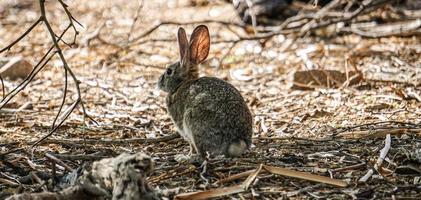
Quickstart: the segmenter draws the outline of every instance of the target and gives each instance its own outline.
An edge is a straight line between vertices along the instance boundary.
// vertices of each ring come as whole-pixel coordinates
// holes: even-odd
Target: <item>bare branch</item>
[[[65,83],[63,91],[63,95],[62,102],[58,111],[56,117],[55,117],[51,127],[51,129],[54,129],[55,125],[56,122],[59,117],[63,107],[64,106],[67,95],[68,78],[68,74],[67,69],[64,69],[65,73],[64,78],[65,76]]]
[[[230,25],[239,27],[244,28],[246,27],[246,25],[233,22],[220,21],[216,20],[204,20],[200,21],[182,22],[166,21],[162,21],[157,23],[150,28],[139,35],[128,41],[131,43],[132,43],[145,37],[149,35],[159,28],[160,26],[165,25],[180,25],[178,26],[185,25],[199,24],[208,23],[216,23],[226,25]]]
[[[34,147],[39,144],[50,136],[61,126],[74,110],[80,102],[80,99],[78,99],[68,108],[67,112],[64,113],[63,116],[60,117],[61,119],[59,123],[54,127],[52,128],[48,134],[44,136],[40,139],[35,142],[32,146],[33,147]]]
[[[86,112],[86,110],[83,104],[80,88],[80,82],[77,78],[76,76],[68,65],[66,60],[60,47],[55,36],[55,34],[46,16],[45,7],[45,0],[39,0],[39,2],[41,13],[41,17],[50,35],[53,42],[55,48],[66,71],[66,83],[67,81],[67,72],[68,72],[75,83],[76,88],[77,92],[77,99],[72,106],[69,113],[65,113],[65,115],[57,126],[52,128],[52,129],[49,134],[46,135],[33,145],[34,146],[52,134],[57,128],[61,126],[75,108],[80,103],[82,108],[83,114],[83,121],[85,121],[85,117],[87,117],[93,121],[95,122]],[[63,7],[67,10],[67,5],[63,3]],[[71,22],[69,26],[75,28],[72,22]],[[53,125],[55,124],[56,120],[55,118]],[[72,18],[70,14],[68,18]],[[61,113],[61,109],[63,105],[61,105],[60,110]],[[63,103],[65,102],[63,99]]]
[[[72,44],[74,44],[76,41],[77,36],[79,33],[76,28],[73,22],[74,21],[79,25],[82,27],[84,26],[74,18],[68,9],[68,5],[63,2],[62,0],[58,0],[58,1],[62,6],[68,18],[70,24],[73,28],[74,32],[75,32],[74,37]]]
[[[44,63],[44,61],[53,49],[53,47],[51,47],[47,52],[36,65],[34,68],[26,78],[15,88],[11,91],[4,97],[0,103],[0,110],[15,96],[27,86],[39,72],[55,54],[57,52],[54,52]],[[65,33],[65,32],[66,31],[62,32]]]
[[[69,20],[69,24],[66,29],[62,32],[60,36],[57,36],[53,30],[46,16],[45,5],[45,0],[39,0],[40,10],[41,14],[38,20],[34,23],[17,39],[7,46],[0,51],[0,53],[4,51],[9,49],[21,40],[35,28],[40,22],[44,22],[45,25],[53,43],[52,47],[48,50],[27,77],[15,88],[7,94],[5,94],[5,89],[3,81],[0,76],[2,86],[3,94],[3,98],[0,103],[0,109],[2,109],[6,104],[29,84],[33,79],[46,65],[51,59],[54,55],[58,54],[61,61],[62,61],[63,67],[65,71],[65,83],[64,90],[63,99],[58,112],[52,124],[52,127],[49,133],[38,141],[34,146],[49,136],[57,130],[74,110],[80,102],[82,108],[84,120],[86,116],[87,117],[96,123],[91,117],[87,115],[86,110],[83,104],[79,85],[80,83],[76,76],[68,65],[67,62],[59,45],[60,41],[67,45],[72,46],[61,39],[70,28],[74,28],[75,34],[73,44],[75,42],[78,32],[73,22],[75,22],[82,26],[71,14],[67,7],[68,7],[62,0],[58,0],[61,5],[66,13]],[[77,100],[66,110],[61,117],[60,114],[63,108],[65,101],[67,97],[68,83],[68,74],[75,83],[77,91]],[[56,126],[56,124],[59,119],[60,120]],[[55,49],[55,50],[52,54],[51,52]]]
[[[129,31],[127,37],[127,41],[129,44],[131,36],[131,35],[135,26],[136,23],[139,18],[139,14],[142,9],[144,4],[143,0],[139,0],[139,4],[135,13],[135,15]]]
[[[2,49],[0,50],[0,54],[1,53],[7,50],[11,50],[9,49],[21,40],[35,28],[42,20],[41,16],[40,18],[31,25],[23,34],[10,44]]]

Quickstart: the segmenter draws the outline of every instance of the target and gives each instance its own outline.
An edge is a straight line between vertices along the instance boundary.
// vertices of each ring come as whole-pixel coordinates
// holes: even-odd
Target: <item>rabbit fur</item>
[[[208,28],[203,25],[199,25],[194,30],[188,42],[184,28],[179,28],[177,35],[180,53],[180,61],[174,63],[168,66],[163,74],[159,77],[158,87],[162,90],[168,93],[166,100],[167,110],[178,131],[183,138],[189,142],[191,150],[190,155],[193,150],[203,158],[208,154],[235,157],[242,155],[251,145],[252,129],[252,115],[239,91],[230,83],[214,77],[199,77],[198,70],[198,65],[204,61],[208,55],[210,47],[210,38]]]

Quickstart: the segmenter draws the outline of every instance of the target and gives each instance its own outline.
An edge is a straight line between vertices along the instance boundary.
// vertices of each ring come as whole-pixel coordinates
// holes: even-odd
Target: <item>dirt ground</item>
[[[87,113],[97,121],[98,126],[84,118],[80,107],[70,115],[65,124],[38,146],[31,148],[32,143],[47,134],[63,99],[64,71],[58,57],[53,58],[27,88],[17,95],[0,113],[0,199],[18,192],[39,192],[47,188],[38,182],[20,179],[36,172],[50,178],[52,168],[44,154],[51,153],[75,169],[85,164],[88,168],[93,161],[127,152],[146,152],[155,160],[155,169],[149,178],[150,184],[166,198],[173,198],[176,194],[226,187],[240,183],[246,178],[221,184],[214,183],[235,174],[254,169],[263,164],[312,173],[346,181],[348,186],[343,188],[310,181],[265,173],[259,175],[247,192],[221,197],[221,199],[317,199],[321,198],[342,199],[421,199],[421,158],[417,156],[421,146],[421,44],[420,36],[367,38],[353,34],[334,35],[318,33],[296,39],[288,35],[276,35],[263,43],[258,40],[238,40],[237,35],[247,36],[247,32],[238,27],[214,22],[205,23],[210,30],[212,44],[209,57],[200,70],[201,76],[214,76],[228,81],[238,88],[249,105],[254,117],[253,147],[242,158],[228,159],[214,159],[210,161],[204,174],[200,164],[180,163],[175,160],[176,155],[189,153],[189,145],[179,137],[170,137],[176,131],[166,111],[164,102],[166,94],[157,88],[157,81],[165,66],[178,59],[176,39],[177,23],[164,24],[145,36],[149,29],[160,22],[183,22],[217,20],[238,23],[239,19],[230,4],[217,1],[207,5],[194,7],[183,1],[145,1],[142,8],[137,1],[74,0],[68,2],[69,9],[83,27],[78,26],[79,33],[76,44],[71,48],[63,44],[64,55],[73,71],[81,82],[81,88]],[[336,70],[343,71],[359,69],[366,79],[357,85],[333,88],[317,87],[311,90],[291,89],[291,78],[294,71],[311,69]],[[8,0],[0,2],[0,47],[6,46],[28,28],[39,15],[38,4],[31,1],[17,5]],[[39,25],[26,37],[0,57],[21,55],[34,65],[52,44],[44,26]],[[47,13],[55,31],[63,30],[68,22],[65,14],[55,1],[47,1]],[[391,147],[382,166],[365,182],[358,181],[374,166],[385,143],[386,133],[392,134]],[[70,80],[69,93],[64,110],[76,100],[76,86]],[[4,80],[5,90],[9,91],[18,85],[19,81]],[[56,170],[59,176],[69,172],[59,165]],[[197,23],[183,25],[189,34]],[[63,39],[70,42],[73,38],[72,30]],[[43,183],[51,190],[50,184]],[[24,109],[15,111],[23,105]],[[169,139],[155,140],[162,137]]]

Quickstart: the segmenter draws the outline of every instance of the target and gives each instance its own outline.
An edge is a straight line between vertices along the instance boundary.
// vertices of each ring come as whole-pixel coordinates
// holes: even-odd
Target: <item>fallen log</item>
[[[28,193],[14,195],[8,198],[8,200],[39,200],[62,199],[105,199],[150,200],[160,199],[158,194],[150,187],[146,181],[147,176],[153,171],[153,162],[149,156],[143,153],[129,154],[125,153],[113,158],[107,158],[93,163],[92,170],[88,171],[84,171],[82,176],[78,177],[74,184],[60,191],[54,192]]]

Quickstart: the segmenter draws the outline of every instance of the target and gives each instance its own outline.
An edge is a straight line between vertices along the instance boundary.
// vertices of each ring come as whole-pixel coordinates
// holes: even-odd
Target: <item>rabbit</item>
[[[199,77],[198,69],[198,65],[204,61],[208,55],[210,47],[210,38],[207,26],[203,25],[199,25],[194,30],[188,42],[185,30],[181,27],[178,30],[177,36],[180,56],[180,61],[174,63],[168,66],[165,71],[160,77],[158,83],[158,88],[168,93],[166,99],[166,104],[167,110],[180,135],[190,144],[190,151],[188,156],[192,156],[194,150],[200,158],[204,158],[209,155],[233,157],[238,157],[248,150],[251,144],[252,130],[252,115],[246,103],[238,90],[231,84],[223,80],[213,77]]]

